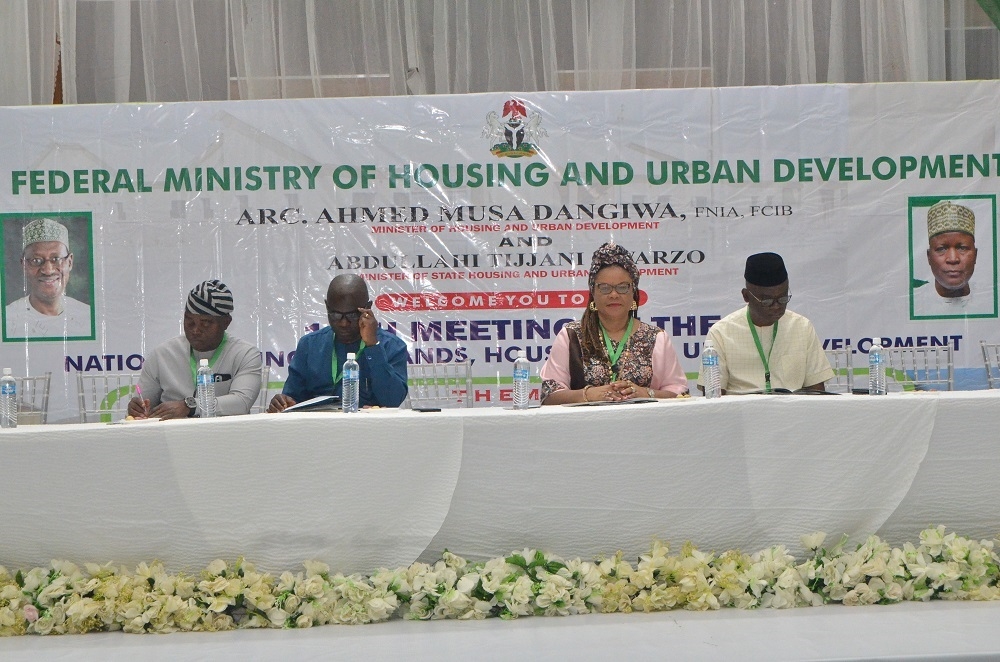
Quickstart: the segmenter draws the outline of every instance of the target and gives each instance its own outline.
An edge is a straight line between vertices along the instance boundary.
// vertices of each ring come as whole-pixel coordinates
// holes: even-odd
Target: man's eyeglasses
[[[24,262],[34,268],[40,268],[43,264],[48,263],[57,268],[61,266],[71,256],[67,255],[65,256],[57,256],[46,258],[39,257],[25,258]]]
[[[767,298],[761,299],[757,297],[751,292],[748,289],[747,291],[762,307],[770,307],[776,304],[785,305],[790,301],[791,297],[790,293],[781,297],[773,298]]]
[[[360,311],[342,312],[328,310],[328,316],[330,321],[334,323],[346,319],[350,322],[355,322],[360,319],[361,315]]]
[[[628,294],[632,292],[633,287],[632,283],[622,283],[614,286],[607,283],[600,283],[595,286],[596,288],[601,294],[606,295],[610,294],[613,290],[622,295]]]

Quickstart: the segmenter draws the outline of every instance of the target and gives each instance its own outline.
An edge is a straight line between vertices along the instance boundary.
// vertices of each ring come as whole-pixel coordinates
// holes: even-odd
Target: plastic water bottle
[[[868,356],[869,364],[869,395],[883,395],[887,394],[885,363],[885,353],[881,345],[881,340],[878,338],[873,338]]]
[[[2,378],[0,378],[0,428],[16,428],[18,412],[17,385],[10,368],[4,368]]]
[[[357,412],[359,409],[359,390],[360,372],[355,353],[348,353],[347,358],[343,370],[342,401],[342,410],[346,413]]]
[[[706,398],[717,398],[721,396],[721,381],[718,351],[715,349],[711,340],[706,339],[701,356],[705,395]]]
[[[213,371],[207,360],[203,358],[200,362],[197,374],[197,388],[196,392],[197,408],[197,415],[201,418],[216,417],[216,409],[215,382]]]
[[[529,408],[529,381],[530,365],[525,350],[519,350],[514,364],[513,377],[513,408],[516,410],[525,410]]]

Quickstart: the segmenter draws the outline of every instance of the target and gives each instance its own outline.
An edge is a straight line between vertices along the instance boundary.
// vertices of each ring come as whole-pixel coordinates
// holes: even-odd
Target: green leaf
[[[545,567],[548,572],[552,574],[556,574],[560,570],[567,567],[566,565],[557,561],[553,561],[546,564],[545,563]]]
[[[18,570],[15,576],[15,581],[19,587],[19,588],[23,588],[25,583],[24,580],[23,575],[21,570]]]
[[[517,566],[523,569],[527,569],[527,562],[521,554],[514,554],[504,560],[508,563]]]

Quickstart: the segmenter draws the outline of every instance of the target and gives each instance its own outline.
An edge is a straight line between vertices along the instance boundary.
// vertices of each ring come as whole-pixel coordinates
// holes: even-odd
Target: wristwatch
[[[191,410],[188,415],[188,417],[193,417],[197,410],[197,400],[193,396],[189,396],[184,399],[185,405]]]

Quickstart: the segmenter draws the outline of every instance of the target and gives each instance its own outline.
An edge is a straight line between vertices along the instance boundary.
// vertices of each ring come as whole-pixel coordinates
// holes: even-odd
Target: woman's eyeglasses
[[[613,290],[622,295],[628,294],[632,292],[633,286],[631,283],[621,283],[617,285],[613,285],[606,283],[602,283],[594,285],[597,291],[604,295],[610,294]]]

